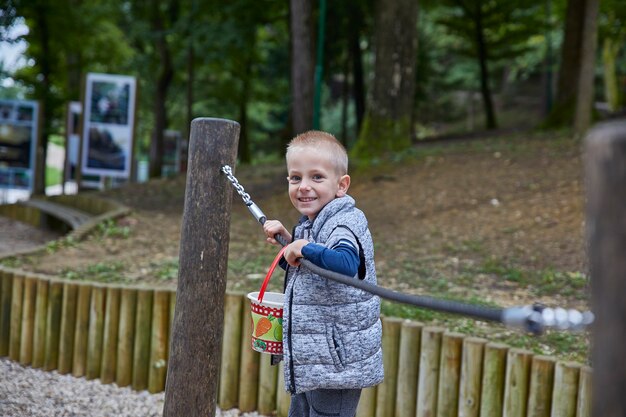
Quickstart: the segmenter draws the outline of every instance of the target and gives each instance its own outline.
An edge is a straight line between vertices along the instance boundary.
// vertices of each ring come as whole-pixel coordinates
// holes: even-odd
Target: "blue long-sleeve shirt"
[[[351,242],[344,240],[340,240],[332,249],[316,243],[309,243],[302,248],[302,253],[305,258],[321,268],[349,276],[354,276],[357,274],[360,262],[358,251]],[[279,264],[284,270],[288,266],[287,262],[282,258]]]

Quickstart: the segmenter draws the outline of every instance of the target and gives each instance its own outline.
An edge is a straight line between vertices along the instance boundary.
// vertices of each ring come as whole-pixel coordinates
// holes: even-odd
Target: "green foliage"
[[[55,167],[47,166],[46,169],[46,186],[50,186],[54,185],[61,184],[62,180],[62,171],[59,169]]]
[[[130,227],[126,226],[119,226],[115,221],[111,219],[107,219],[97,225],[97,234],[103,238],[120,238],[125,239],[129,237],[130,233]]]
[[[120,262],[113,262],[109,263],[99,262],[77,270],[71,270],[67,269],[62,271],[60,275],[63,278],[71,280],[92,281],[108,283],[116,283],[125,282],[126,280],[123,276],[124,265]]]
[[[74,247],[77,245],[77,241],[71,236],[67,236],[56,240],[51,241],[46,244],[46,251],[49,253],[54,253],[64,248],[70,247]]]

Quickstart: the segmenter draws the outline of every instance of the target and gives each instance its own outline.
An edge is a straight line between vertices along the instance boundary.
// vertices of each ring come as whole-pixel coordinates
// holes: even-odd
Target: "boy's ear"
[[[338,190],[336,194],[336,197],[342,197],[346,195],[349,188],[351,179],[349,175],[344,175],[340,178],[339,182],[339,186]]]

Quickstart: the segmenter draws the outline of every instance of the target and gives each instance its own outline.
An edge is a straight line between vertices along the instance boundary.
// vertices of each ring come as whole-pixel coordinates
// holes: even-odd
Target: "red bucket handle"
[[[278,253],[272,263],[266,275],[259,292],[258,299],[259,302],[262,302],[266,288],[269,283],[270,279],[284,252],[287,246],[283,246]]]

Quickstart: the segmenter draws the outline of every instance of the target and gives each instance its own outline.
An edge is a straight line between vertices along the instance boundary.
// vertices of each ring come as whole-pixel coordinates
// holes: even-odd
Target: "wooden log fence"
[[[406,320],[383,318],[384,340],[385,382],[377,387],[363,390],[357,416],[362,417],[447,416],[482,417],[523,417],[591,416],[591,368],[495,343]],[[60,280],[0,267],[0,355],[29,366],[65,373],[152,392],[164,391],[175,293],[174,289],[152,289]],[[250,342],[251,328],[248,301],[244,294],[228,293],[225,300],[224,334],[218,397],[221,409],[238,408],[242,411],[257,411],[265,415],[287,416],[290,396],[285,392],[281,366],[269,366],[269,356],[252,351]]]

